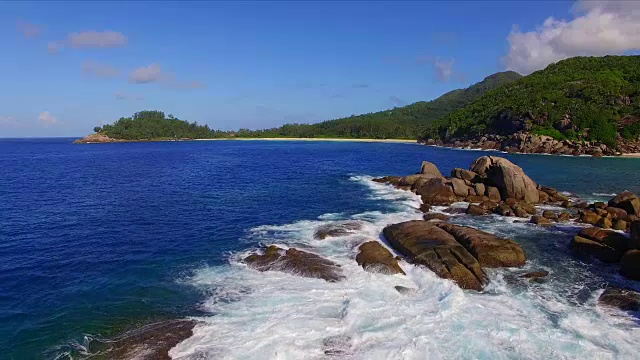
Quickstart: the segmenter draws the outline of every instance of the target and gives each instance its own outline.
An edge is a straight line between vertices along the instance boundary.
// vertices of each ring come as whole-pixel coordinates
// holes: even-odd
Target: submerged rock
[[[521,278],[532,279],[538,279],[546,277],[549,275],[549,272],[545,270],[540,270],[542,271],[538,271],[530,272],[526,273],[520,276]]]
[[[393,256],[389,250],[376,241],[370,241],[360,245],[358,254],[356,258],[357,263],[367,271],[384,273],[385,274],[397,274],[399,273],[404,275],[405,273],[399,265],[397,259]]]
[[[424,215],[423,218],[426,221],[448,221],[450,217],[448,215],[440,213],[428,213]]]
[[[323,340],[324,354],[330,356],[341,356],[350,355],[353,353],[352,349],[352,340],[351,336],[341,335],[327,337]]]
[[[344,221],[346,222],[341,222],[323,225],[317,228],[314,234],[314,238],[322,240],[328,237],[336,237],[348,235],[352,232],[358,230],[362,229],[362,223],[355,221]]]
[[[403,286],[398,285],[394,287],[397,292],[404,295],[414,295],[417,291],[417,289],[411,288],[410,288]]]
[[[640,293],[634,290],[611,287],[606,289],[600,296],[598,299],[598,304],[617,308],[624,311],[640,311]]]
[[[530,223],[537,224],[535,225],[549,226],[553,224],[554,223],[550,220],[546,218],[541,215],[533,215],[530,220]]]
[[[92,358],[149,360],[170,360],[169,350],[177,345],[177,344],[193,335],[193,329],[196,324],[194,320],[181,319],[177,320],[169,320],[148,325],[138,329],[133,330],[107,342],[108,348],[90,357]]]
[[[304,277],[323,279],[330,282],[336,282],[344,279],[339,265],[318,255],[299,250],[292,248],[285,250],[274,245],[270,245],[262,254],[251,254],[242,261],[258,271],[280,271]]]
[[[432,223],[416,220],[391,225],[384,228],[383,232],[390,245],[397,251],[406,257],[409,262],[425,266],[442,278],[451,279],[464,289],[482,290],[487,281],[486,275],[475,258],[450,234]]]

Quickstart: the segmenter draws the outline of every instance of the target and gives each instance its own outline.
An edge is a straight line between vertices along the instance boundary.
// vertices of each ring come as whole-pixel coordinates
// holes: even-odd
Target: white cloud
[[[17,22],[17,27],[18,29],[25,37],[30,38],[38,37],[41,34],[42,30],[42,26],[40,25],[35,24],[20,20],[20,21]]]
[[[130,83],[141,84],[158,83],[170,87],[180,89],[196,89],[206,87],[203,83],[197,80],[191,81],[178,81],[173,73],[165,72],[159,64],[155,63],[147,66],[144,66],[137,68],[130,73],[129,78]]]
[[[82,66],[82,71],[86,74],[96,76],[102,78],[114,78],[120,76],[120,70],[107,64],[103,64],[91,61],[84,60]]]
[[[523,74],[528,74],[560,60],[576,56],[601,56],[611,54],[621,54],[625,52],[640,49],[640,1],[590,1],[580,0],[574,7],[573,12],[575,16],[572,20],[560,20],[550,17],[535,31],[523,32],[516,28],[511,31],[508,38],[510,46],[509,52],[503,59],[507,69],[516,71]]]
[[[167,74],[164,74],[160,65],[158,64],[153,64],[137,68],[130,74],[129,78],[130,82],[141,84],[151,83],[165,81],[167,78]]]
[[[58,123],[57,119],[49,112],[48,111],[44,111],[40,113],[38,118],[41,124],[48,125],[53,125]]]
[[[445,82],[449,81],[453,75],[453,69],[454,61],[453,59],[449,60],[444,60],[437,58],[434,63],[434,69],[436,78],[438,81]]]
[[[70,33],[68,36],[68,41],[71,46],[75,48],[109,48],[126,46],[128,41],[127,37],[123,33],[112,31],[100,31],[90,30],[77,33]]]

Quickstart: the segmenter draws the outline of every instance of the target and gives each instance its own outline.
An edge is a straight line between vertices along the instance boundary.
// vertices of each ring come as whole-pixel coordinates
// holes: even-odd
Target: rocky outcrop
[[[428,213],[423,216],[423,219],[426,221],[448,221],[450,217],[448,215],[440,213]]]
[[[321,240],[325,239],[329,237],[335,237],[344,236],[348,235],[354,231],[362,229],[362,223],[355,221],[345,221],[329,224],[323,225],[317,228],[314,233],[314,238]]]
[[[263,253],[255,253],[245,258],[243,262],[249,266],[259,271],[280,271],[304,277],[324,279],[329,282],[336,282],[342,280],[344,277],[339,265],[318,255],[299,250],[292,248],[285,250],[274,245],[270,245]]]
[[[421,167],[420,174],[432,177],[442,177],[442,175],[436,165],[428,161],[423,161],[421,165]]]
[[[385,274],[397,274],[399,273],[404,275],[405,273],[399,265],[397,259],[393,256],[389,250],[388,250],[377,241],[370,241],[360,245],[358,254],[356,258],[357,263],[367,271],[384,273]]]
[[[572,249],[577,252],[584,255],[593,256],[604,262],[611,263],[619,262],[624,254],[629,248],[629,239],[622,234],[611,230],[606,230],[594,227],[581,230],[574,238],[572,242]]]
[[[631,214],[636,216],[640,216],[640,199],[633,193],[628,191],[624,191],[613,198],[614,199],[609,200],[608,204],[610,207],[619,208],[625,210],[627,214]]]
[[[585,141],[561,140],[556,140],[549,136],[533,134],[521,127],[511,129],[516,132],[509,135],[498,135],[492,134],[468,138],[451,138],[444,141],[429,139],[424,140],[425,145],[459,148],[490,150],[499,150],[510,153],[532,153],[562,155],[590,155],[595,157],[599,157],[605,155],[619,155],[625,153],[635,153],[640,152],[640,142],[631,140],[627,140],[619,137],[617,143],[617,147],[610,147],[602,143]],[[557,123],[559,127],[562,127],[563,120]]]
[[[525,257],[520,247],[512,240],[500,238],[494,235],[473,228],[441,222],[433,223],[418,220],[405,222],[388,226],[383,231],[386,239],[395,250],[406,257],[409,262],[427,267],[439,276],[446,279],[451,279],[461,287],[467,289],[481,290],[487,282],[487,278],[482,267],[518,267],[524,265]]]
[[[494,235],[471,227],[455,225],[448,223],[436,223],[435,225],[449,233],[474,256],[482,267],[494,268],[501,267],[522,267],[525,263],[525,257],[524,253],[518,244],[512,240],[498,237]]]
[[[601,305],[617,308],[624,311],[640,311],[640,293],[634,290],[610,287],[603,292],[598,299],[598,303]]]
[[[383,231],[385,238],[394,249],[407,258],[408,261],[414,264],[426,266],[438,276],[445,279],[451,279],[464,289],[482,290],[487,281],[486,275],[475,258],[449,233],[429,222],[417,220],[387,226]]]
[[[170,360],[169,350],[177,345],[177,344],[193,335],[193,329],[196,324],[194,320],[180,319],[178,320],[169,320],[147,325],[143,327],[125,333],[115,338],[105,342],[101,347],[106,347],[106,348],[99,353],[90,357],[121,360],[129,359],[144,360]]]
[[[486,175],[487,183],[496,187],[499,191],[502,199],[513,198],[517,200],[523,200],[529,203],[539,203],[539,197],[537,184],[526,175],[522,169],[505,158],[488,156],[484,156],[475,160],[470,169],[481,176]]]
[[[91,134],[84,137],[76,140],[72,143],[77,144],[81,144],[100,143],[123,142],[127,140],[115,139],[111,138],[108,136],[104,134],[97,133],[95,134]]]

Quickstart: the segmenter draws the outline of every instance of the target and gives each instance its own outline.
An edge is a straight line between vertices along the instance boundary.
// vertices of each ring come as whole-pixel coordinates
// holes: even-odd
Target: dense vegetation
[[[241,129],[236,132],[225,132],[212,130],[206,125],[201,126],[196,123],[189,123],[158,111],[141,111],[128,118],[121,118],[113,124],[95,128],[95,132],[105,134],[113,138],[130,140],[151,139],[217,138],[224,137],[251,137],[255,138],[268,137],[321,138],[370,138],[387,139],[391,138],[408,139],[417,139],[429,123],[480,98],[486,92],[522,77],[514,72],[501,72],[490,76],[482,81],[467,88],[451,91],[432,101],[426,102],[419,102],[406,106],[383,111],[327,121],[314,124],[286,124],[277,128],[258,130]]]
[[[445,140],[460,137],[472,137],[489,133],[507,134],[520,130],[526,130],[560,139],[580,139],[603,142],[608,145],[615,145],[619,133],[627,139],[639,137],[640,131],[640,56],[608,56],[604,57],[577,57],[561,61],[514,82],[487,92],[478,100],[431,123],[421,138],[437,138]]]
[[[296,137],[307,138],[311,137],[346,138],[374,138],[383,139],[387,138],[410,139],[416,139],[426,128],[429,123],[457,109],[461,108],[479,98],[485,93],[502,85],[521,78],[518,73],[510,71],[493,74],[482,81],[465,89],[458,89],[447,93],[432,101],[427,102],[423,101],[409,105],[388,110],[326,121],[314,124],[287,124],[277,128],[255,131],[241,130],[237,135],[243,137]]]

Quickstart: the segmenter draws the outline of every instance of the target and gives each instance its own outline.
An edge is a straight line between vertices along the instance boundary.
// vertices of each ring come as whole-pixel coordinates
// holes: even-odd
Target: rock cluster
[[[261,271],[281,271],[305,277],[324,279],[329,282],[337,282],[344,278],[339,265],[318,255],[293,248],[285,250],[275,245],[271,245],[265,249],[263,253],[255,253],[245,258],[243,262],[255,269]]]
[[[640,211],[640,199],[634,194],[628,191],[624,191],[613,198],[606,204],[603,202],[596,202],[583,209],[578,212],[579,219],[581,222],[606,229],[612,228],[616,230],[620,230],[624,231],[629,230],[630,224],[639,219]]]
[[[389,250],[388,250],[377,241],[368,241],[359,246],[359,252],[356,258],[356,262],[366,270],[373,272],[378,272],[388,274],[406,274],[399,265],[397,259],[393,256]]]
[[[125,140],[114,139],[109,137],[109,136],[103,134],[95,133],[97,134],[92,134],[88,135],[83,138],[75,140],[73,143],[78,144],[99,143],[124,142],[123,141]]]
[[[599,157],[605,155],[619,155],[625,153],[631,153],[640,151],[640,143],[629,141],[623,141],[620,139],[618,148],[609,147],[603,143],[583,141],[561,140],[554,140],[551,136],[537,135],[524,131],[520,131],[506,136],[500,135],[488,135],[467,139],[463,138],[455,139],[451,139],[447,141],[428,139],[423,142],[427,145],[432,145],[459,148],[490,150],[497,150],[512,153],[533,153],[563,155],[590,155],[595,157]]]
[[[431,270],[440,277],[452,280],[465,289],[482,290],[488,280],[482,267],[512,267],[525,265],[525,257],[520,247],[512,240],[500,238],[496,236],[473,228],[455,225],[443,222],[436,223],[418,220],[388,225],[383,231],[385,237],[391,246],[411,263],[425,266]]]

